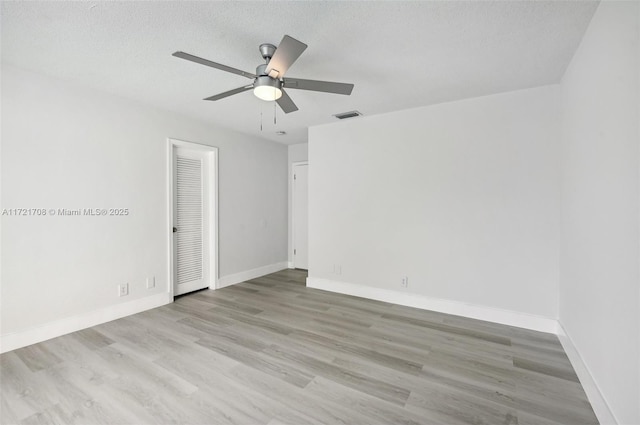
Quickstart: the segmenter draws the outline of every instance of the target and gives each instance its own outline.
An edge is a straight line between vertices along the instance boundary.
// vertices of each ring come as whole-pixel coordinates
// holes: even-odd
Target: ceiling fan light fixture
[[[254,95],[260,99],[266,101],[274,101],[278,99],[282,96],[281,84],[280,80],[272,78],[268,76],[260,76],[256,78],[254,85]]]

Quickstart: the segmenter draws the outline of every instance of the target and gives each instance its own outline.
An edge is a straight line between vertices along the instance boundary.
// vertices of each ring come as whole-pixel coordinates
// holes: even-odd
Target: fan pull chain
[[[260,129],[262,133],[263,130],[263,114],[261,110],[260,115]]]
[[[277,107],[276,109],[276,103],[274,100],[274,125],[278,124],[277,123],[276,118]]]

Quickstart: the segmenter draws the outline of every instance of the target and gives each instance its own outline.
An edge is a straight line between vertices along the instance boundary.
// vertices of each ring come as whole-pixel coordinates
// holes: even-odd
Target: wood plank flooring
[[[286,270],[216,291],[202,291],[179,298],[172,304],[0,355],[1,424],[265,424],[272,425],[365,424],[597,424],[597,420],[574,371],[555,336],[536,332],[305,288],[306,271]]]

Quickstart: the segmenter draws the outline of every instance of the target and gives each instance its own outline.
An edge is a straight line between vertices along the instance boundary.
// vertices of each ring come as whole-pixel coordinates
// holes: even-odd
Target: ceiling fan
[[[353,89],[353,84],[291,78],[285,78],[284,76],[290,66],[294,63],[307,47],[307,45],[285,34],[278,47],[267,43],[259,45],[259,50],[266,63],[258,65],[255,74],[214,62],[180,51],[174,52],[173,56],[187,60],[252,79],[253,83],[212,96],[203,99],[214,101],[252,89],[257,97],[266,101],[275,101],[286,114],[299,109],[283,89],[298,89],[346,95],[350,95]]]

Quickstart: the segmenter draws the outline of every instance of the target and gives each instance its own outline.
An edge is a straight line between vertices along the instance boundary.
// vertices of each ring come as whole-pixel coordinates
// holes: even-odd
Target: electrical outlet
[[[126,283],[118,286],[118,296],[121,297],[129,295],[129,285],[130,284]]]
[[[401,286],[405,288],[407,288],[409,283],[408,278],[407,276],[403,277],[402,276],[401,282]]]
[[[341,265],[337,264],[334,264],[333,270],[334,272],[334,274],[341,275]]]
[[[151,289],[155,288],[155,276],[151,276],[146,278],[146,287],[147,289]]]

